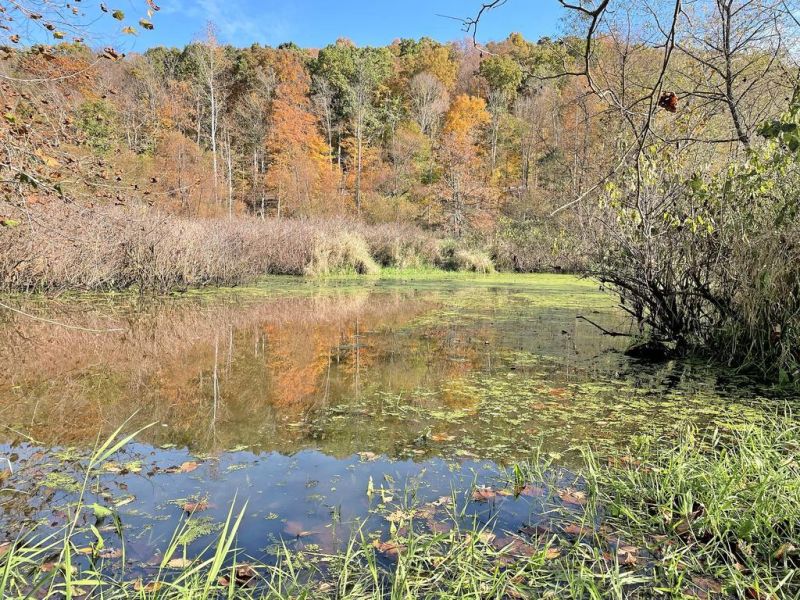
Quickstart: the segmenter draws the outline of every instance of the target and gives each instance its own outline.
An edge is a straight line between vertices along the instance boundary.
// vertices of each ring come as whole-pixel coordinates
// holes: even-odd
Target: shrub
[[[363,238],[352,232],[343,232],[339,233],[323,232],[315,238],[311,260],[304,270],[305,274],[319,276],[340,272],[355,272],[359,274],[374,274],[380,272],[380,266],[375,262],[370,254],[369,248]]]
[[[446,270],[455,271],[467,271],[479,273],[489,273],[494,272],[494,266],[491,259],[488,254],[481,250],[464,247],[461,242],[451,239],[441,241],[439,248],[439,258],[436,265]]]

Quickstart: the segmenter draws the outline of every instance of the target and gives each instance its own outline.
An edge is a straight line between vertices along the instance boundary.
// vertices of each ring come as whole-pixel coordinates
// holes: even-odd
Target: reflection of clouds
[[[160,16],[165,17],[196,20],[197,36],[201,36],[206,22],[212,22],[218,31],[222,42],[240,46],[248,46],[253,43],[274,45],[287,41],[292,33],[286,13],[288,8],[279,2],[267,0],[252,2],[248,0],[175,0],[161,4]]]

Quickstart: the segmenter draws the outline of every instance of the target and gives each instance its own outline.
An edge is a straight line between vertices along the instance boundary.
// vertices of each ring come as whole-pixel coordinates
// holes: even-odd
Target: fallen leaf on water
[[[162,582],[154,581],[149,582],[145,585],[141,579],[137,579],[134,583],[133,587],[134,591],[139,592],[150,593],[154,593],[160,590],[162,586]]]
[[[520,491],[520,495],[532,497],[543,497],[547,495],[547,492],[544,488],[532,485],[525,485]]]
[[[496,535],[489,531],[485,530],[478,533],[478,539],[482,542],[486,544],[490,544],[496,537]]]
[[[183,510],[188,513],[201,512],[207,510],[209,506],[208,502],[204,500],[200,500],[198,501],[191,501],[185,502],[182,506]]]
[[[40,566],[40,570],[45,573],[51,573],[54,569],[58,567],[58,563],[51,561],[47,561]],[[72,568],[73,572],[77,570],[74,566]]]
[[[453,527],[448,523],[432,519],[428,519],[426,523],[433,534],[439,534],[448,533]]]
[[[107,548],[102,550],[98,554],[99,558],[110,560],[116,559],[121,557],[123,553],[121,549],[115,548]]]
[[[180,558],[174,558],[167,563],[167,567],[174,569],[183,569],[191,565],[192,561],[190,559]]]
[[[531,525],[526,525],[521,527],[519,531],[524,534],[529,536],[534,537],[542,535],[549,535],[554,532],[553,528],[551,524],[547,522],[541,522]]]
[[[408,511],[408,512],[398,509],[391,513],[385,517],[390,523],[399,523],[406,520],[411,519],[414,515],[414,511]]]
[[[516,557],[530,557],[537,553],[537,549],[533,546],[520,539],[516,538],[510,542],[501,547],[509,554]]]
[[[258,575],[257,571],[249,564],[241,564],[235,568],[234,576],[236,583],[242,586],[249,585]]]
[[[284,532],[292,536],[299,537],[305,537],[316,534],[314,531],[305,530],[302,525],[302,524],[296,521],[287,521],[284,528]]]
[[[472,496],[472,500],[479,502],[485,502],[492,499],[496,497],[496,492],[492,489],[488,487],[478,487],[473,491]]]
[[[559,497],[563,502],[568,504],[582,506],[586,504],[587,500],[585,492],[579,491],[573,491],[567,489],[559,491]]]
[[[398,556],[399,552],[405,548],[395,541],[390,540],[386,542],[383,542],[378,539],[374,540],[372,545],[380,552],[387,555],[392,556]]]
[[[377,460],[378,456],[376,453],[366,451],[364,452],[359,452],[358,455],[362,462],[369,462]]]
[[[178,472],[183,473],[189,473],[195,470],[199,467],[199,463],[192,461],[189,461],[182,463],[178,469]]]
[[[136,497],[132,495],[128,495],[117,500],[113,503],[115,507],[120,507],[129,504],[134,501]]]

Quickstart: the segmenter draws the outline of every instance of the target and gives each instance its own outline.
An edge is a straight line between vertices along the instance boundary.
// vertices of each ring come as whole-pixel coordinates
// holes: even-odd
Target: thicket
[[[228,218],[189,219],[143,209],[137,212],[122,208],[88,209],[66,205],[57,205],[43,209],[28,210],[21,220],[8,221],[0,230],[0,291],[53,292],[68,290],[116,290],[133,288],[158,293],[198,286],[244,284],[269,274],[322,276],[346,273],[377,274],[382,267],[407,268],[431,267],[487,273],[494,270],[491,259],[479,249],[468,246],[465,242],[438,238],[414,226],[393,224],[369,225],[355,220],[339,219],[324,220]]]

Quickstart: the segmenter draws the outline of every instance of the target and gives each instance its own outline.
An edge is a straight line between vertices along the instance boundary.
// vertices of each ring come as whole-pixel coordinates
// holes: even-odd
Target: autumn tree
[[[454,236],[459,238],[471,227],[481,224],[490,211],[491,193],[484,181],[479,175],[482,151],[478,144],[481,129],[492,120],[483,98],[462,95],[455,98],[445,118],[443,136],[437,150],[437,155],[441,168],[440,196],[447,229]]]
[[[299,55],[291,50],[280,50],[275,53],[276,85],[267,140],[270,163],[268,170],[268,179],[277,199],[277,214],[280,218],[284,213],[309,215],[315,212],[335,212],[337,208],[323,202],[331,198],[330,192],[335,176],[330,169],[330,148],[324,141],[317,128],[318,122],[312,111],[310,92],[311,79]]]

